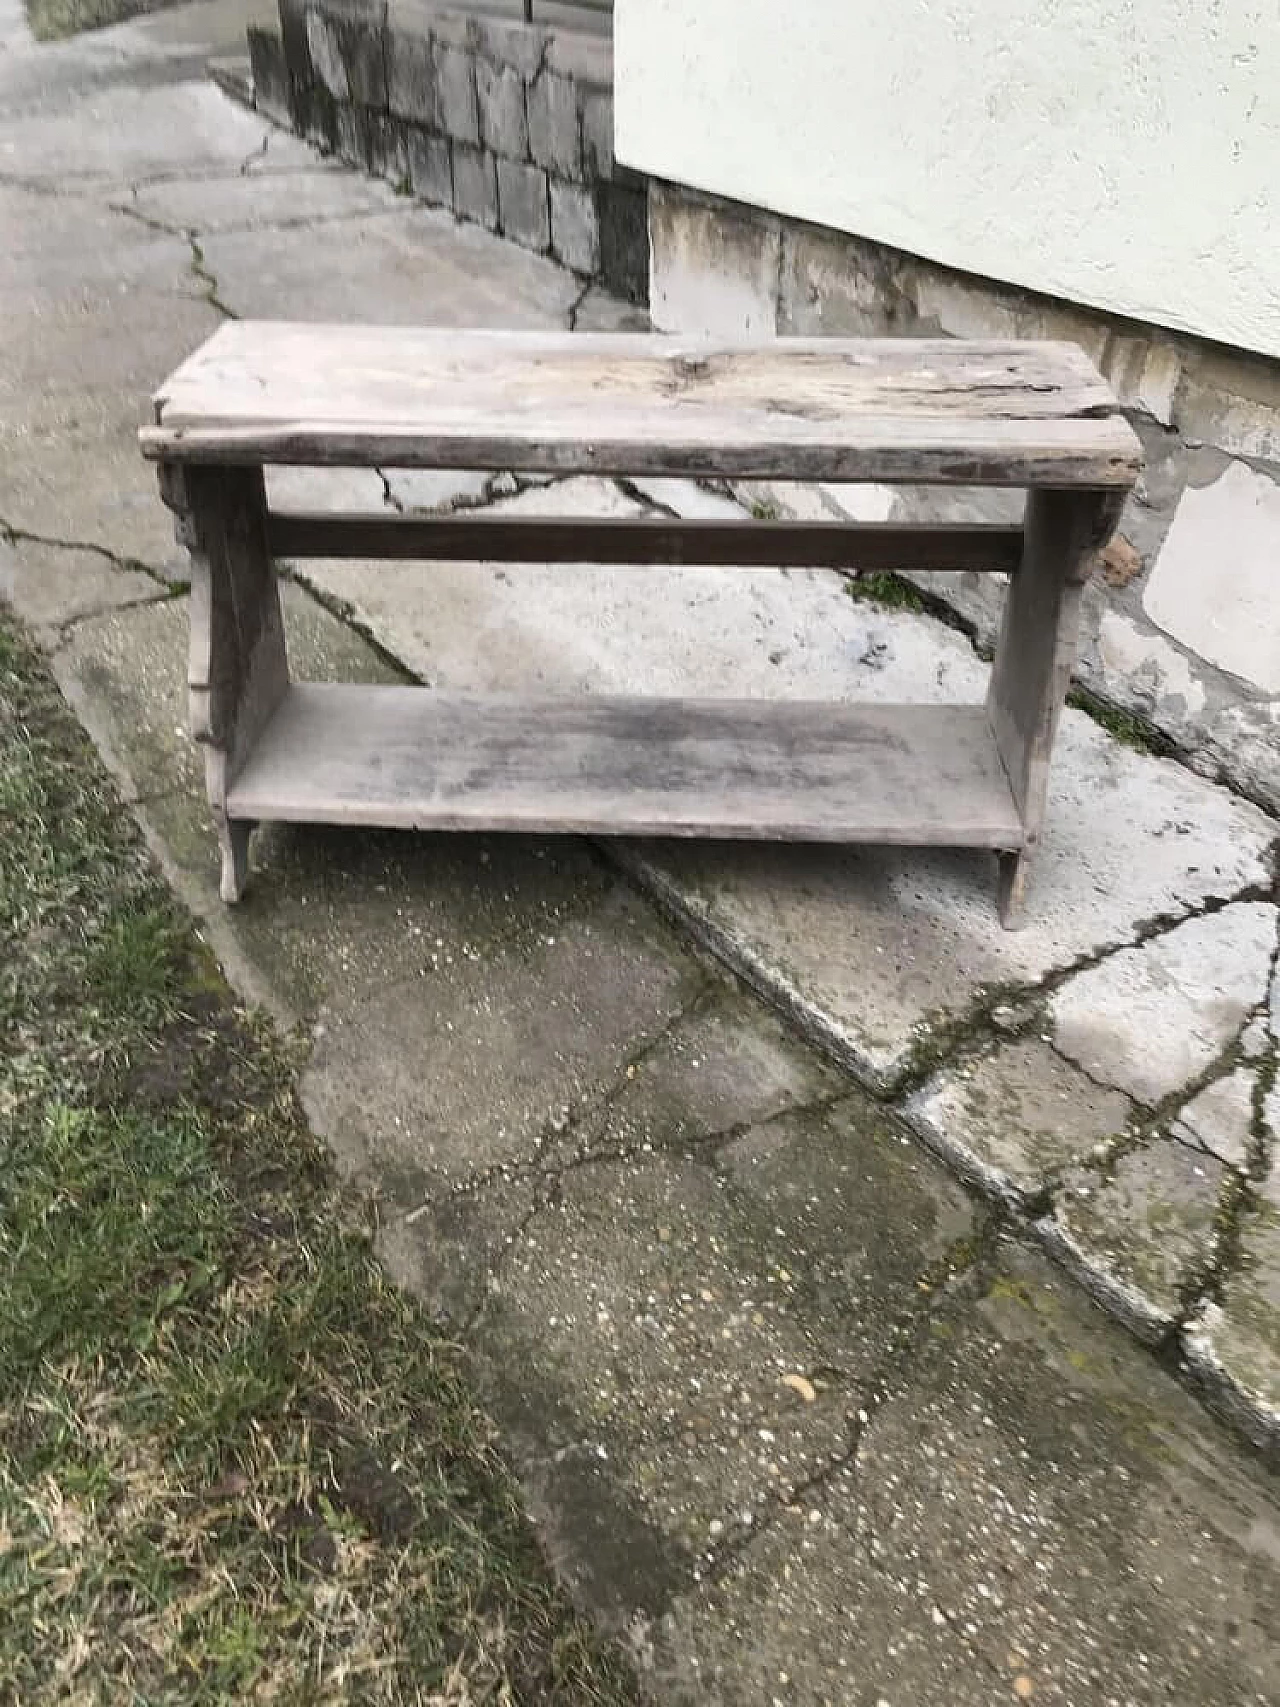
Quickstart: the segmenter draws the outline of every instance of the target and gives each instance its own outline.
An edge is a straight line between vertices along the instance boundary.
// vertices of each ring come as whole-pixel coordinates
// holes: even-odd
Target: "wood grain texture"
[[[1094,493],[1032,492],[1027,499],[1024,558],[1008,589],[987,700],[992,730],[1023,820],[1028,848],[1036,843],[1043,818],[1051,753],[1074,662],[1081,596],[1093,562],[1093,542],[1099,535],[1106,499]],[[1019,873],[1019,884],[1010,889],[1011,907],[1026,875]]]
[[[233,824],[227,808],[227,790],[287,690],[289,680],[283,621],[275,572],[266,539],[266,499],[261,468],[192,467],[163,473],[162,493],[180,515],[179,536],[187,541],[190,565],[188,684],[192,735],[204,748],[206,790],[217,828],[222,858],[221,894],[226,901],[238,900],[246,877],[248,836],[245,826]]]
[[[981,706],[862,706],[809,702],[462,695],[417,688],[300,684],[292,686],[228,794],[227,809],[233,817],[456,830],[501,830],[1019,847],[1023,838],[1019,818]]]
[[[963,526],[652,519],[514,519],[470,514],[435,517],[280,511],[268,515],[268,538],[273,555],[286,558],[450,561],[808,567],[1013,572],[1022,557],[1022,529],[990,524]]]
[[[144,454],[180,460],[336,464],[810,479],[1128,486],[1140,467],[1140,449],[1107,386],[1075,344],[951,340],[786,339],[740,347],[638,334],[542,334],[230,321],[172,375],[155,399],[156,425],[141,432]]]

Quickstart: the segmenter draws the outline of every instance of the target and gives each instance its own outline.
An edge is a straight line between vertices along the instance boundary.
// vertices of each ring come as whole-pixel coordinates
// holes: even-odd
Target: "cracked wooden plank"
[[[1129,487],[1142,454],[1109,388],[1076,345],[1017,341],[782,339],[763,345],[735,346],[653,335],[501,332],[237,322],[225,326],[176,370],[156,399],[156,426],[141,433],[145,454],[184,460],[296,462],[405,467],[503,467],[524,471],[583,471],[700,476]]]

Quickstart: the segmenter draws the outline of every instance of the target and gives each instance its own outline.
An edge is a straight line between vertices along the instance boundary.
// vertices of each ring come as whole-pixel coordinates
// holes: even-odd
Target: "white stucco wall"
[[[618,159],[648,173],[887,243],[956,267],[1280,356],[1280,0],[615,0],[615,122]]]

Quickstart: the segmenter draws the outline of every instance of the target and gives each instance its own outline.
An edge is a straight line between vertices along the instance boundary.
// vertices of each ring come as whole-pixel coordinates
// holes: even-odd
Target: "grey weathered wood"
[[[259,817],[428,827],[978,845],[998,851],[1000,918],[1016,925],[1044,814],[1049,758],[1072,667],[1081,588],[1138,471],[1141,451],[1107,388],[1076,346],[993,342],[793,340],[736,348],[649,337],[504,334],[230,323],[178,370],[157,400],[157,425],[141,435],[193,559],[191,708],[223,851],[223,896],[235,900],[245,881],[250,830]],[[289,686],[272,555],[1013,570],[986,706],[896,707],[678,700],[490,698],[381,687]],[[379,517],[265,512],[263,462],[975,483],[1031,486],[1025,530],[623,520]]]
[[[262,468],[199,467],[175,468],[162,468],[161,489],[166,502],[178,512],[177,535],[188,548],[191,572],[188,680],[192,736],[204,747],[207,796],[215,819],[222,856],[221,894],[228,902],[239,898],[247,873],[249,826],[236,822],[227,805],[228,790],[286,692],[289,680],[283,624],[275,573],[266,538],[266,503]]]
[[[1039,839],[1044,814],[1051,752],[1074,665],[1082,587],[1090,575],[1095,549],[1106,540],[1116,512],[1105,493],[1041,492],[1030,493],[1026,510],[1024,556],[1007,593],[987,700],[991,728],[1020,814],[1024,832],[1021,850],[1001,863],[999,901],[1002,922],[1010,928],[1018,923],[1025,892],[1028,862]]]
[[[1021,824],[981,706],[867,706],[811,702],[470,695],[407,687],[295,684],[288,693],[228,793],[227,809],[234,817],[420,828],[543,831],[1017,847]]]
[[[932,570],[1013,572],[1022,556],[1022,529],[989,524],[963,526],[652,519],[517,519],[466,514],[437,517],[278,511],[268,516],[270,550],[278,557],[593,563],[801,567],[877,570]]]
[[[1140,449],[1107,387],[1076,345],[977,341],[794,339],[737,347],[642,335],[523,334],[230,322],[176,371],[156,398],[156,426],[141,433],[145,454],[175,460],[448,467],[503,467],[521,470],[1004,484],[1128,486],[1140,465]]]

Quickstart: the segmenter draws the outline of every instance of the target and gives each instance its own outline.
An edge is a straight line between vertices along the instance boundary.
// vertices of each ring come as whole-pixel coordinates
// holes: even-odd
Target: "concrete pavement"
[[[184,566],[132,435],[150,389],[225,313],[512,325],[618,324],[628,311],[551,266],[335,167],[224,99],[197,72],[204,54],[237,42],[244,12],[209,1],[60,46],[34,48],[9,0],[0,0],[0,519],[0,588],[43,633],[63,682],[233,979],[309,1039],[304,1101],[346,1176],[369,1197],[384,1260],[465,1337],[560,1570],[632,1650],[657,1699],[738,1702],[1262,1702],[1269,1699],[1278,1525],[1263,1461],[1207,1416],[1188,1391],[1193,1379],[1264,1446],[1275,1439],[1280,1212],[1274,1163],[1276,1012],[1275,824],[1251,806],[1071,714],[1031,927],[1015,937],[996,930],[985,861],[937,853],[627,847],[608,859],[583,844],[270,829],[243,907],[223,910],[184,706]],[[331,677],[679,688],[964,697],[983,670],[967,639],[925,615],[854,600],[835,578],[522,571],[301,564],[287,598],[295,669]],[[441,482],[353,477],[321,501],[428,508],[480,502],[575,511],[723,506],[729,498],[676,484],[526,488],[487,470]],[[1064,1265],[1159,1352],[1158,1359],[1090,1305]]]

